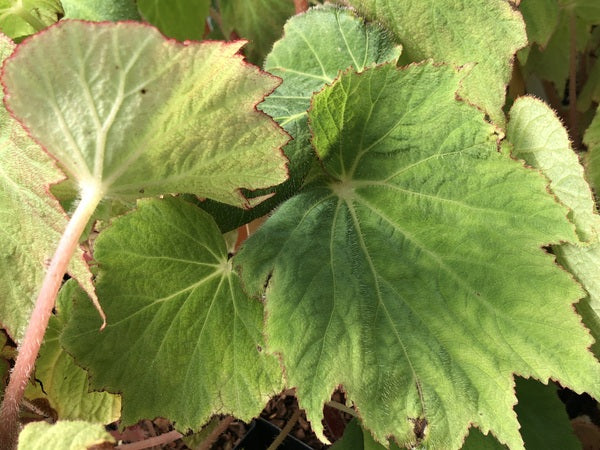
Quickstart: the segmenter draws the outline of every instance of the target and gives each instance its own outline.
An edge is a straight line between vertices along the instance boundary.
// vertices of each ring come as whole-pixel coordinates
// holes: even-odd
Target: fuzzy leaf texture
[[[104,428],[102,424],[79,421],[60,421],[54,424],[50,424],[45,422],[33,422],[25,426],[19,437],[18,450],[86,450],[95,445],[100,445],[104,443],[114,443],[114,439]]]
[[[449,63],[459,66],[467,64],[475,64],[469,76],[465,78],[459,94],[467,100],[483,109],[496,124],[503,126],[505,121],[502,109],[505,102],[505,91],[511,75],[512,59],[516,51],[528,43],[522,16],[505,0],[474,0],[467,2],[460,0],[412,0],[406,1],[384,0],[349,0],[350,5],[355,6],[369,18],[380,22],[394,32],[404,49],[404,56],[411,61],[421,61],[431,58],[435,61]]]
[[[271,49],[274,42],[281,37],[282,30],[287,19],[295,14],[294,1],[270,0],[218,0],[222,24],[222,30],[227,38],[238,37],[246,38],[250,41],[247,47],[246,53],[249,60],[254,63],[261,65],[265,57]]]
[[[458,449],[471,423],[515,449],[523,449],[516,416],[513,373],[547,382],[550,377],[578,391],[600,396],[600,365],[586,348],[593,342],[571,307],[584,293],[541,246],[577,238],[563,208],[547,191],[545,178],[498,151],[495,134],[481,112],[455,99],[462,75],[451,68],[427,64],[398,69],[388,64],[359,74],[348,74],[315,96],[309,116],[315,146],[324,166],[302,193],[285,202],[244,246],[236,258],[249,291],[260,294],[266,279],[266,332],[270,350],[281,354],[290,385],[297,387],[298,398],[314,428],[322,437],[321,410],[335,388],[341,384],[359,410],[364,425],[380,443],[392,438],[400,445],[412,445],[422,440],[432,449]]]
[[[132,424],[143,418],[161,416],[174,421],[179,430],[198,429],[214,414],[232,414],[246,421],[260,413],[268,398],[282,390],[281,371],[276,358],[265,354],[262,333],[263,309],[261,303],[244,295],[238,275],[232,271],[223,237],[211,217],[199,208],[181,199],[141,200],[138,210],[117,220],[98,237],[95,254],[100,268],[97,290],[107,316],[108,325],[104,331],[98,333],[98,317],[84,299],[76,302],[72,318],[62,337],[62,342],[79,364],[89,369],[92,374],[91,383],[94,388],[122,393],[123,402],[122,419],[124,424]]]
[[[26,133],[21,126],[9,115],[4,106],[0,105],[0,297],[0,323],[17,343],[22,338],[49,260],[52,256],[67,223],[67,217],[57,201],[49,192],[49,186],[62,180],[64,176],[48,156]],[[83,258],[83,253],[79,248],[68,269],[71,276],[75,278],[93,295],[94,290],[89,270]],[[0,35],[0,60],[4,61],[14,49],[14,44],[5,35]],[[0,103],[3,96],[0,91]]]
[[[165,35],[183,41],[187,39],[201,40],[204,34],[206,18],[208,17],[211,4],[211,0],[171,0],[167,2],[163,0],[138,0],[137,5],[144,19],[151,23],[161,30]]]
[[[283,83],[259,105],[259,109],[273,117],[293,138],[283,149],[289,160],[290,179],[278,187],[251,193],[252,197],[276,192],[272,198],[250,211],[236,211],[207,201],[201,206],[214,216],[222,230],[227,231],[268,213],[278,204],[298,191],[316,157],[310,142],[310,131],[308,127],[307,112],[312,94],[334,80],[339,72],[351,67],[360,72],[369,66],[386,62],[396,62],[402,49],[394,43],[389,33],[374,25],[368,25],[352,11],[336,7],[318,7],[293,17],[286,23],[283,37],[275,43],[265,62],[265,70],[281,78]]]
[[[45,399],[56,413],[59,420],[80,420],[106,424],[114,422],[120,418],[121,403],[119,396],[103,392],[90,392],[87,372],[75,364],[73,357],[66,352],[60,344],[59,338],[66,325],[71,320],[73,300],[85,295],[73,280],[69,280],[62,288],[56,302],[56,314],[51,317],[38,358],[36,362],[35,381],[28,385],[25,395],[28,400]]]
[[[596,341],[594,348],[596,355],[600,355],[598,344],[600,340],[600,216],[596,214],[593,195],[584,177],[584,171],[571,147],[567,132],[553,111],[541,101],[530,97],[520,97],[514,104],[510,111],[510,119],[507,129],[507,138],[513,145],[513,154],[525,160],[529,165],[540,170],[549,180],[551,189],[561,203],[570,209],[569,217],[575,225],[581,242],[577,240],[552,246],[560,264],[571,272],[588,292],[588,296],[577,305],[578,309]]]
[[[248,202],[239,192],[240,188],[254,189],[278,184],[286,178],[285,159],[279,149],[289,138],[268,116],[256,111],[256,104],[279,84],[276,79],[245,63],[237,52],[244,42],[229,43],[213,42],[183,44],[167,39],[153,27],[132,22],[104,23],[65,21],[27,40],[5,64],[3,80],[7,94],[6,103],[32,134],[60,163],[67,173],[82,188],[100,189],[106,197],[124,199],[174,192],[189,192],[239,206],[248,206]]]

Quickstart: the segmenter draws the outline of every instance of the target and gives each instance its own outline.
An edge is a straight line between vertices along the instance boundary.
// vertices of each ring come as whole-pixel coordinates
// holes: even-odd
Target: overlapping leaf
[[[258,294],[270,278],[266,293],[266,329],[270,349],[281,354],[289,379],[316,432],[321,433],[321,409],[333,390],[341,383],[357,407],[365,426],[380,443],[391,437],[401,445],[414,444],[423,433],[430,448],[458,449],[471,423],[515,449],[523,447],[514,410],[513,373],[546,381],[551,377],[578,390],[600,395],[600,366],[587,349],[592,341],[571,306],[584,293],[540,246],[577,238],[563,208],[547,193],[545,178],[497,151],[495,136],[480,112],[455,99],[461,76],[451,69],[428,64],[399,70],[389,65],[345,76],[315,96],[309,118],[316,148],[323,161],[323,172],[302,193],[284,203],[242,249],[236,257],[249,290]]]
[[[48,156],[26,133],[18,123],[9,116],[4,106],[0,105],[0,206],[0,290],[0,323],[17,342],[22,338],[48,261],[53,253],[67,222],[66,216],[58,203],[49,193],[49,185],[58,182],[64,177]],[[69,267],[69,272],[92,294],[91,275],[83,258],[82,251],[78,250]],[[0,60],[4,61],[12,51],[15,45],[3,34],[0,38]]]
[[[261,64],[274,43],[281,35],[283,26],[288,18],[294,15],[295,9],[292,1],[270,0],[219,0],[218,3],[221,14],[222,28],[227,38],[233,34],[250,40],[247,49],[248,59],[256,64]]]
[[[282,186],[277,187],[275,197],[248,212],[236,212],[208,202],[201,206],[216,217],[221,228],[227,230],[241,225],[268,212],[281,202],[297,192],[316,156],[310,142],[310,134],[307,121],[307,112],[312,94],[334,80],[340,71],[352,67],[359,72],[371,65],[397,61],[401,48],[394,44],[388,33],[374,25],[368,25],[351,10],[332,7],[323,7],[312,9],[289,20],[285,26],[283,38],[276,42],[265,62],[265,70],[281,78],[283,83],[258,107],[275,119],[293,138],[283,149],[289,159],[290,179]],[[254,192],[252,196],[264,195],[275,191],[271,189]]]
[[[381,0],[350,0],[350,4],[355,6],[370,18],[381,22],[393,31],[404,48],[404,55],[412,61],[419,61],[432,58],[436,61],[449,63],[460,66],[470,63],[476,64],[469,76],[465,78],[460,94],[470,102],[482,108],[498,125],[503,125],[505,120],[502,108],[505,102],[505,89],[511,74],[512,59],[516,51],[527,44],[524,20],[505,0],[474,0],[467,3],[461,0],[429,0],[407,1]]]
[[[34,422],[25,426],[19,437],[18,450],[81,450],[105,443],[114,443],[114,439],[104,428],[102,424],[79,421],[60,421],[55,424],[51,424],[44,422]]]
[[[7,94],[6,102],[13,113],[19,117],[38,141],[57,158],[68,174],[83,189],[90,186],[113,198],[133,198],[171,192],[189,192],[239,206],[249,204],[239,192],[240,188],[254,189],[274,185],[286,179],[285,160],[279,149],[289,139],[272,120],[254,108],[278,84],[277,80],[244,63],[238,51],[243,43],[224,43],[214,42],[181,44],[167,39],[151,26],[129,22],[97,23],[66,21],[28,40],[5,65],[3,80]]]
[[[187,39],[200,40],[204,34],[205,28],[205,22],[208,15],[211,2],[210,0],[171,0],[168,2],[161,0],[138,0],[137,4],[141,13],[146,20],[156,26],[167,36],[183,41]]]
[[[59,342],[60,335],[71,317],[73,299],[82,296],[76,283],[71,280],[61,289],[57,302],[56,308],[58,315],[52,316],[36,364],[35,383],[30,383],[24,395],[30,400],[38,398],[46,399],[51,407],[55,410],[60,420],[84,420],[90,422],[107,424],[118,420],[120,416],[121,403],[119,397],[105,392],[89,392],[88,373],[76,365],[71,355],[65,352]]]
[[[75,355],[77,362],[91,370],[93,387],[123,393],[123,423],[134,423],[142,418],[161,416],[175,421],[179,429],[198,428],[216,413],[229,413],[246,420],[258,414],[270,396],[281,390],[281,372],[276,358],[265,354],[262,333],[263,308],[260,303],[247,297],[242,290],[239,278],[231,268],[224,241],[216,225],[207,213],[180,199],[163,199],[140,202],[138,211],[119,219],[98,237],[95,254],[100,267],[97,289],[107,315],[108,324],[104,332],[98,333],[98,317],[85,300],[77,302],[72,319],[62,338],[69,352]]]
[[[538,44],[542,47],[546,46],[558,23],[559,13],[559,6],[556,0],[528,0],[520,3],[519,7],[526,25],[527,36],[530,43],[534,42]]]
[[[593,196],[584,177],[584,171],[570,145],[568,134],[552,110],[541,101],[528,97],[522,97],[515,102],[510,112],[510,119],[507,130],[507,137],[514,147],[513,154],[544,173],[550,181],[550,187],[559,200],[571,210],[569,215],[575,226],[582,242],[575,240],[553,247],[560,263],[572,272],[588,292],[588,296],[579,303],[578,309],[584,318],[584,322],[590,329],[596,341],[596,354],[600,354],[597,350],[600,337],[600,218],[596,213]]]

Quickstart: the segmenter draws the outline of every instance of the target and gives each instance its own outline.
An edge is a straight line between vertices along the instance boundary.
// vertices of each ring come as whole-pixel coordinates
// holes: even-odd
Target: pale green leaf
[[[571,306],[584,293],[541,246],[577,238],[563,206],[555,202],[542,176],[497,150],[496,136],[481,112],[455,99],[462,75],[449,68],[428,64],[398,69],[389,65],[344,76],[314,97],[309,119],[317,152],[323,159],[321,177],[314,176],[303,192],[284,203],[244,245],[236,258],[249,291],[259,294],[266,280],[266,332],[270,350],[280,353],[290,385],[296,386],[299,400],[316,432],[323,433],[320,423],[323,404],[340,383],[360,412],[363,423],[380,443],[392,437],[401,445],[414,445],[425,421],[425,444],[436,449],[458,449],[471,424],[516,449],[523,448],[516,416],[513,373],[546,381],[551,377],[576,390],[600,395],[600,365],[587,350],[592,341]]]
[[[86,294],[79,290],[78,285],[71,280],[61,289],[57,302],[56,308],[57,314],[51,317],[36,364],[35,376],[36,382],[28,385],[25,396],[30,400],[38,398],[46,399],[51,407],[56,411],[60,420],[82,420],[107,424],[119,420],[121,405],[119,396],[101,392],[89,392],[88,373],[74,363],[72,356],[65,352],[59,342],[60,335],[71,317],[72,304],[75,297],[86,299]]]
[[[550,182],[550,187],[552,191],[562,203],[570,209],[569,217],[576,226],[578,234],[581,240],[586,241],[595,240],[599,218],[594,215],[595,209],[594,200],[589,186],[584,177],[584,171],[578,157],[571,147],[568,134],[553,110],[543,102],[532,97],[520,97],[513,105],[509,114],[510,119],[507,126],[507,138],[513,145],[513,154],[535,168],[540,169]]]
[[[28,135],[18,123],[10,117],[5,108],[0,105],[0,206],[0,290],[0,321],[13,339],[18,342],[22,338],[48,263],[67,224],[67,217],[56,200],[49,192],[49,186],[65,178],[48,156]],[[69,272],[93,295],[94,290],[89,271],[80,248],[70,263]],[[0,60],[4,60],[12,51],[15,45],[5,36],[0,36]]]
[[[547,45],[550,38],[554,32],[558,23],[559,15],[559,8],[557,0],[525,0],[520,3],[519,7],[526,25],[527,36],[530,43],[534,42],[543,47]]]
[[[202,207],[213,214],[222,229],[233,228],[265,214],[298,190],[315,159],[315,154],[310,142],[310,134],[307,121],[307,112],[312,94],[337,77],[339,72],[350,67],[359,72],[372,65],[397,61],[401,50],[386,32],[374,25],[368,25],[351,10],[332,7],[311,8],[307,13],[292,17],[285,26],[283,38],[276,42],[265,62],[265,70],[283,79],[281,85],[259,105],[259,109],[273,117],[293,138],[283,149],[289,160],[290,179],[283,185],[276,188],[276,196],[248,212],[220,211],[222,207],[207,201]],[[252,197],[272,193],[271,189],[252,192]]]
[[[21,38],[39,31],[56,22],[63,11],[60,0],[0,0],[0,31],[14,39]]]
[[[588,148],[588,151],[586,159],[586,166],[588,178],[591,184],[595,189],[597,194],[600,195],[600,107],[596,111],[594,118],[584,135],[583,141]]]
[[[285,160],[279,149],[289,138],[271,119],[256,110],[256,104],[279,84],[276,79],[245,63],[237,53],[242,43],[211,42],[182,44],[166,38],[151,26],[130,22],[108,23],[65,21],[27,41],[5,64],[3,79],[9,108],[29,129],[32,135],[52,154],[81,189],[100,189],[106,197],[124,199],[174,192],[189,192],[239,206],[249,205],[238,190],[268,187],[286,179]]]
[[[104,428],[102,424],[91,423],[82,421],[60,421],[55,424],[51,424],[44,422],[36,422],[30,423],[24,427],[19,436],[18,450],[85,450],[94,445],[98,445],[106,442],[111,443],[115,443],[114,439]]]
[[[144,19],[157,27],[167,36],[183,41],[187,39],[194,40],[198,40],[202,39],[205,29],[205,21],[209,14],[209,9],[211,4],[211,0],[137,0],[138,8]]]
[[[560,202],[570,209],[569,217],[575,225],[581,240],[591,242],[591,245],[584,245],[575,240],[553,247],[560,263],[572,273],[584,287],[590,296],[583,300],[580,310],[584,318],[584,322],[590,329],[596,341],[600,341],[600,235],[600,217],[596,214],[593,196],[584,177],[584,172],[576,154],[571,149],[567,132],[552,110],[542,102],[529,96],[517,99],[510,112],[510,119],[507,129],[507,138],[513,145],[513,154],[542,172],[550,180],[550,188]]]
[[[459,94],[470,102],[480,107],[499,125],[503,126],[505,121],[502,109],[505,102],[505,91],[511,75],[512,59],[516,51],[528,43],[522,16],[505,0],[472,0],[466,3],[462,0],[429,0],[407,1],[383,0],[350,0],[349,3],[355,6],[370,18],[381,22],[394,32],[404,49],[404,55],[412,61],[420,61],[430,58],[438,62],[444,62],[459,66],[474,63],[475,67],[465,80]]]
[[[265,57],[269,52],[274,42],[281,37],[284,24],[288,18],[295,14],[294,1],[282,0],[217,0],[221,14],[222,30],[228,38],[241,37],[249,40],[246,51],[247,59],[256,64],[262,64]]]
[[[99,333],[97,313],[83,301],[76,302],[73,317],[61,339],[78,363],[91,370],[93,387],[121,393],[123,401],[122,421],[127,425],[143,418],[160,416],[172,419],[180,430],[200,427],[214,414],[232,414],[247,421],[260,412],[267,400],[282,389],[281,373],[277,359],[265,354],[262,334],[263,306],[243,293],[238,275],[232,270],[223,238],[212,218],[199,208],[179,198],[141,201],[137,211],[117,220],[98,237],[94,254],[99,264],[97,290],[107,316],[107,328]]]
[[[61,0],[64,10],[65,18],[70,19],[81,19],[93,21],[139,20],[140,18],[136,5],[135,0]]]

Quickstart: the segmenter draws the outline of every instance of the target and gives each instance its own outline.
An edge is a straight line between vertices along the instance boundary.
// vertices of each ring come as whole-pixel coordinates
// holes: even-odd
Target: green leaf
[[[507,447],[501,444],[490,434],[485,435],[481,433],[480,429],[475,428],[471,428],[467,437],[461,449],[464,450],[507,450]]]
[[[276,79],[245,63],[237,53],[242,43],[207,42],[183,44],[167,39],[152,27],[131,22],[105,23],[66,21],[27,41],[5,64],[3,80],[7,94],[6,104],[46,149],[57,158],[61,165],[82,190],[100,191],[108,198],[128,199],[174,192],[188,192],[239,206],[248,206],[249,202],[240,194],[239,188],[255,189],[278,184],[286,178],[285,160],[279,149],[289,139],[279,127],[254,107],[279,84]]]
[[[385,447],[375,441],[369,433],[364,431],[360,425],[359,421],[355,418],[347,424],[342,438],[335,442],[335,443],[331,448],[331,450],[385,450]],[[390,450],[397,450],[399,447],[392,443],[390,446]]]
[[[111,435],[105,431],[103,424],[98,424],[80,421],[60,421],[52,425],[45,422],[35,422],[27,424],[21,432],[19,436],[18,450],[85,450],[94,445],[98,445],[107,442],[113,443],[115,442]]]
[[[13,39],[22,38],[41,30],[56,22],[63,12],[60,0],[0,0],[0,31]]]
[[[600,59],[597,59],[587,75],[587,79],[580,93],[577,98],[577,107],[579,111],[584,112],[592,107],[592,102],[600,103]]]
[[[89,392],[88,373],[76,365],[71,355],[65,352],[59,342],[59,338],[64,328],[71,318],[73,298],[79,298],[86,302],[86,294],[71,280],[61,289],[57,302],[56,308],[58,315],[52,316],[36,363],[35,384],[29,384],[25,394],[28,399],[45,398],[57,413],[60,420],[82,420],[107,424],[119,420],[121,405],[119,396],[101,392]]]
[[[550,38],[554,32],[558,24],[559,12],[559,8],[557,0],[527,0],[520,3],[519,7],[526,25],[527,36],[530,43],[534,42],[538,44],[543,48],[547,45]]]
[[[569,44],[570,40],[569,25],[569,16],[563,13],[560,17],[559,24],[547,45],[543,50],[535,46],[530,51],[525,68],[527,72],[536,74],[539,78],[553,82],[556,86],[558,92],[563,92],[566,81],[568,77],[569,65]],[[586,24],[578,17],[576,20],[576,34],[577,48],[580,52],[584,49],[590,34],[590,26]]]
[[[588,147],[588,151],[586,159],[586,166],[588,178],[591,184],[596,189],[596,193],[600,193],[600,106],[596,111],[594,118],[584,135],[583,142]]]
[[[471,423],[515,449],[523,448],[514,411],[513,373],[546,381],[551,377],[574,389],[600,395],[600,365],[586,348],[592,343],[571,305],[583,295],[580,289],[540,246],[577,238],[563,208],[547,192],[544,178],[497,150],[496,137],[481,112],[455,99],[462,75],[450,68],[428,64],[398,69],[389,65],[347,75],[315,96],[309,116],[315,147],[323,162],[322,173],[303,192],[284,203],[246,243],[236,258],[249,291],[259,295],[266,280],[266,332],[270,350],[281,354],[290,385],[296,386],[299,400],[316,432],[322,435],[321,410],[333,390],[341,383],[359,411],[365,427],[382,443],[392,437],[400,445],[414,445],[425,423],[425,443],[433,448],[458,449]]]
[[[575,239],[563,244],[552,246],[559,262],[572,273],[588,292],[589,296],[582,301],[579,310],[596,341],[596,353],[600,354],[597,347],[600,336],[600,217],[595,212],[595,206],[593,197],[576,154],[572,151],[567,132],[552,110],[542,102],[530,97],[520,97],[515,103],[510,111],[510,119],[507,129],[507,139],[514,145],[513,154],[542,172],[550,180],[550,188],[560,202],[570,209],[569,217],[575,225],[580,239],[591,244],[586,246]]]
[[[79,364],[91,370],[93,387],[121,393],[123,400],[122,420],[124,424],[134,423],[143,418],[161,416],[175,421],[178,429],[198,428],[214,414],[232,414],[246,421],[259,413],[268,399],[282,389],[281,372],[276,358],[265,354],[262,333],[263,309],[261,304],[245,295],[238,276],[231,268],[223,238],[212,218],[200,209],[180,199],[142,200],[137,211],[117,220],[97,238],[95,255],[100,268],[97,289],[107,315],[108,326],[98,333],[98,317],[85,301],[77,301],[72,319],[62,337],[63,343]]]
[[[134,0],[61,0],[64,10],[65,18],[70,19],[80,19],[94,21],[140,20],[140,17]]]
[[[357,71],[363,71],[366,67],[387,62],[396,62],[402,49],[394,44],[386,32],[374,25],[367,25],[351,10],[333,7],[312,8],[307,13],[292,17],[285,26],[283,38],[276,42],[265,62],[265,70],[281,78],[283,83],[259,105],[259,109],[273,117],[294,138],[283,149],[289,160],[290,178],[285,184],[276,188],[274,197],[249,211],[233,211],[231,207],[223,211],[223,206],[208,202],[200,205],[214,215],[222,230],[233,229],[267,213],[277,205],[298,191],[316,157],[310,142],[310,132],[307,121],[307,112],[312,94],[334,80],[342,70],[352,67]],[[252,197],[272,193],[274,189],[251,192]]]
[[[251,62],[260,65],[276,40],[281,37],[283,27],[287,19],[295,14],[295,9],[292,1],[272,0],[219,0],[218,3],[221,14],[222,29],[226,36],[231,38],[233,33],[238,37],[247,38],[249,42],[246,51],[246,55]]]
[[[459,66],[475,63],[472,71],[464,81],[459,94],[468,101],[482,108],[494,122],[503,127],[505,120],[502,108],[505,102],[505,90],[511,76],[512,59],[516,51],[528,43],[522,16],[505,0],[473,0],[466,3],[462,0],[422,0],[417,2],[388,0],[350,0],[349,3],[355,6],[370,18],[381,22],[394,32],[404,48],[404,55],[411,61],[421,61],[431,58],[438,62],[444,62]]]
[[[559,0],[561,7],[568,11],[572,11],[585,22],[589,24],[600,24],[600,3],[596,0]]]
[[[201,40],[204,34],[205,28],[205,21],[209,14],[209,9],[211,4],[211,0],[171,0],[167,2],[163,0],[138,0],[137,3],[139,10],[145,20],[156,26],[163,33],[167,36],[183,41],[187,39],[194,40]]]
[[[23,337],[40,285],[45,273],[47,261],[51,258],[67,223],[66,215],[56,200],[49,194],[49,186],[63,179],[63,175],[44,151],[28,136],[19,123],[10,117],[4,106],[0,106],[0,205],[0,299],[0,318],[2,325],[17,343]],[[89,270],[83,258],[83,252],[79,249],[69,265],[69,273],[80,282],[92,296],[94,291]],[[14,45],[6,36],[0,35],[0,60],[4,61],[14,49]],[[0,103],[3,95],[0,91]]]
[[[545,450],[551,448],[566,450],[581,450],[581,444],[576,438],[564,405],[559,399],[556,386],[552,383],[545,385],[530,379],[516,378],[516,390],[519,401],[515,408],[517,415],[522,426],[521,431],[527,450]]]
[[[554,112],[543,102],[532,97],[521,97],[513,104],[509,115],[510,119],[507,128],[507,138],[513,145],[513,154],[531,166],[540,170],[549,179],[552,192],[557,196],[561,203],[570,209],[569,218],[576,226],[578,234],[581,240],[586,241],[594,240],[599,217],[594,215],[595,209],[594,200],[588,184],[584,177],[584,171],[575,152],[571,148],[569,137],[567,132]]]

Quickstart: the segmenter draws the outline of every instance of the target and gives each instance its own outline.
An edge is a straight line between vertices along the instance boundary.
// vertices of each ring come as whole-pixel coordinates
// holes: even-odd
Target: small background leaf
[[[211,3],[211,0],[137,0],[137,5],[140,12],[146,21],[156,26],[161,32],[167,36],[183,41],[187,39],[192,40],[201,40],[205,31],[205,23],[208,16]]]
[[[178,198],[141,201],[138,210],[117,220],[97,238],[95,254],[100,268],[97,289],[107,316],[108,325],[103,332],[98,332],[98,317],[85,301],[76,302],[73,316],[62,337],[62,342],[79,363],[91,371],[93,388],[123,393],[123,424],[135,423],[142,418],[161,416],[175,421],[178,429],[199,428],[214,414],[232,414],[246,421],[259,413],[270,396],[282,389],[281,372],[276,358],[265,354],[262,334],[263,306],[243,293],[237,274],[231,270],[224,239],[211,217],[200,209]]]
[[[218,4],[221,13],[222,29],[226,37],[231,38],[233,33],[238,36],[250,40],[246,50],[248,60],[261,66],[264,59],[271,49],[274,42],[281,37],[283,26],[288,18],[294,15],[295,10],[293,1],[283,0],[219,0]]]
[[[30,35],[56,22],[63,13],[62,5],[60,0],[0,0],[0,31],[13,39],[20,40],[26,36]]]
[[[105,442],[111,443],[115,442],[110,434],[106,432],[102,424],[97,424],[81,421],[60,421],[55,424],[51,424],[44,422],[35,422],[27,424],[21,432],[19,436],[18,450],[87,450],[90,446],[101,444]]]

